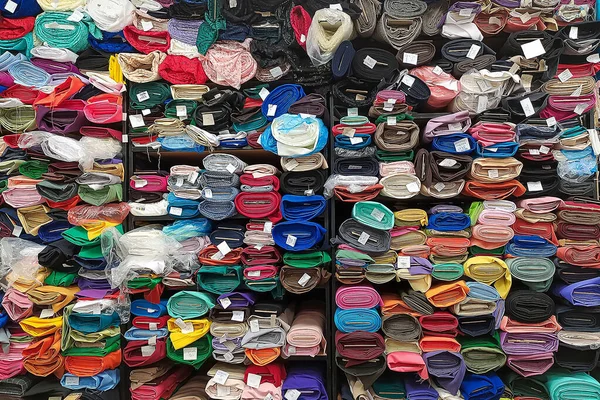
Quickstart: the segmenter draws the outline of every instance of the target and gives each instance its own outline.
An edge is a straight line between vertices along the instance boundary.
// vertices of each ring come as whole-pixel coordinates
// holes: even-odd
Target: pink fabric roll
[[[361,284],[362,285],[342,286],[336,291],[336,304],[342,309],[365,308],[371,308],[383,305],[383,302],[380,295],[376,289],[369,285]]]
[[[417,353],[400,351],[402,352],[392,352],[387,355],[387,364],[389,369],[396,372],[416,372],[423,379],[428,379],[428,372],[424,361],[421,355]]]
[[[244,388],[241,398],[243,400],[247,400],[264,399],[269,393],[274,400],[282,400],[281,387],[275,387],[272,383],[261,383],[258,388],[254,388],[247,385]]]
[[[471,127],[468,131],[476,140],[484,146],[490,146],[497,143],[510,142],[516,142],[516,134],[514,130],[515,128],[514,124],[508,123],[484,122],[479,122]]]
[[[541,375],[549,370],[553,366],[554,362],[553,352],[548,353],[525,355],[512,355],[508,357],[506,365],[518,374],[525,377]]]
[[[516,216],[512,213],[507,212],[499,210],[488,209],[484,209],[478,216],[478,223],[485,225],[499,225],[508,226],[513,225],[516,220]]]
[[[517,202],[517,206],[525,209],[534,213],[546,213],[551,212],[555,210],[561,205],[562,201],[560,198],[549,196],[545,196],[537,198],[521,200]]]
[[[0,380],[9,378],[26,373],[23,362],[23,358],[22,351],[28,347],[29,343],[25,343],[11,342],[8,347],[8,353],[2,353],[2,357],[0,357]]]
[[[215,83],[226,86],[231,86],[237,89],[244,83],[253,78],[257,70],[257,63],[249,51],[251,39],[247,39],[242,43],[231,41],[220,41],[211,46],[202,62],[204,71],[209,79]]]
[[[26,294],[11,288],[6,291],[2,301],[2,306],[5,310],[7,314],[12,321],[18,322],[32,315],[33,311],[33,304]]]
[[[473,227],[472,232],[471,245],[480,247],[489,250],[497,248],[507,244],[514,236],[514,231],[509,226],[495,225],[477,225]]]
[[[325,317],[322,310],[301,310],[296,316],[288,333],[286,339],[287,344],[284,347],[284,356],[295,355],[302,355],[315,356],[326,349],[326,341],[323,334],[325,323]]]

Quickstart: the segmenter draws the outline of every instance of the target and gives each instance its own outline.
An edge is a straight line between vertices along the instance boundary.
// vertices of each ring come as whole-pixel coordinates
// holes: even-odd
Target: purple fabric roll
[[[13,86],[14,84],[14,80],[12,76],[7,72],[5,71],[1,71],[0,74],[0,86],[9,87]]]
[[[169,20],[168,25],[168,31],[172,39],[175,39],[184,43],[195,46],[199,28],[203,22],[202,20],[183,20],[174,18]]]
[[[436,205],[429,210],[429,214],[432,215],[443,212],[462,213],[463,211],[461,207],[453,205]]]
[[[559,343],[556,333],[515,333],[501,332],[500,334],[502,350],[509,355],[526,355],[553,352],[557,352]]]
[[[60,62],[46,59],[38,58],[31,58],[31,63],[51,74],[71,72],[80,75],[82,75],[78,68],[74,64],[70,62]]]
[[[453,394],[457,394],[466,372],[466,366],[463,358],[461,354],[447,351],[434,351],[432,352],[424,353],[423,356],[429,375],[435,382],[439,386]]]
[[[233,292],[229,293],[226,293],[218,297],[218,303],[222,305],[221,300],[228,298],[232,303],[227,307],[248,307],[252,305],[256,302],[257,297],[256,293],[240,292]]]
[[[212,340],[212,344],[213,350],[220,351],[232,351],[226,346],[222,343],[220,342],[220,338],[214,337]],[[241,345],[242,337],[238,337],[240,338],[228,338],[227,340],[228,342],[232,342],[235,346],[236,347],[232,350],[240,349]]]
[[[38,106],[36,112],[36,121],[38,129],[52,133],[61,134],[79,132],[80,127],[88,122],[83,111],[86,102],[79,100],[66,100],[61,106],[50,108],[43,106]],[[78,109],[67,108],[75,105]]]
[[[84,289],[86,290],[81,290],[75,294],[76,297],[81,298],[101,299],[103,298],[108,294],[112,292],[113,291],[108,290],[94,289]]]
[[[282,386],[282,394],[284,397],[288,390],[296,389],[302,393],[297,400],[328,400],[328,398],[325,386],[324,372],[320,366],[308,364],[307,365],[297,366],[290,366],[287,376]]]
[[[106,280],[92,280],[88,278],[82,277],[80,277],[78,281],[78,285],[81,290],[93,289],[102,290],[110,290],[111,288],[110,283]]]
[[[427,381],[420,382],[416,380],[417,376],[416,373],[412,379],[408,378],[404,380],[407,397],[407,399],[428,400],[438,400],[438,394],[436,390],[430,386]]]
[[[410,256],[410,264],[409,271],[411,275],[420,275],[424,274],[426,275],[430,275],[433,269],[433,265],[426,258]]]

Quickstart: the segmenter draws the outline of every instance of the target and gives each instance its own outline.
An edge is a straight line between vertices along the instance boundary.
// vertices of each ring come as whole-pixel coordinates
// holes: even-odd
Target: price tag
[[[445,158],[447,159],[443,159],[439,164],[440,166],[445,167],[451,167],[458,163],[457,162],[457,161],[453,159]]]
[[[495,153],[498,151],[498,148],[492,147],[493,145],[490,146],[484,148],[486,149],[484,150],[489,151]]]
[[[484,91],[486,91],[490,89],[491,87],[490,83],[488,81],[484,80],[477,80],[476,82],[481,90]]]
[[[404,75],[401,81],[403,83],[409,87],[412,87],[415,81],[415,78],[409,75]]]
[[[129,117],[132,128],[137,128],[145,126],[145,123],[142,115],[137,114],[135,115],[130,115]]]
[[[301,43],[305,43],[306,41],[306,36],[303,34],[301,34],[300,41]]]
[[[529,154],[534,155],[540,155],[540,153],[539,149],[530,149],[528,150]]]
[[[526,23],[531,19],[531,15],[527,12],[526,13],[519,15],[519,17],[522,22],[522,23]]]
[[[387,112],[393,111],[394,106],[395,102],[391,102],[388,101],[384,102],[383,109],[385,111],[389,111]]]
[[[314,195],[314,191],[312,189],[308,189],[304,191],[304,195],[306,196],[310,196]]]
[[[293,159],[292,159],[285,166],[288,171],[291,171],[299,165],[299,163],[297,160]]]
[[[310,277],[308,274],[304,273],[298,281],[298,284],[303,287],[309,282],[310,278]]]
[[[486,96],[480,96],[478,97],[477,106],[477,112],[480,113],[488,109],[488,100]]]
[[[232,8],[236,8],[237,6],[237,0],[229,0],[229,7]]]
[[[186,361],[193,361],[197,360],[197,348],[195,347],[187,347],[183,349],[183,359]]]
[[[418,183],[416,182],[411,182],[405,186],[410,193],[415,193],[419,192],[420,188]]]
[[[251,387],[256,388],[257,388],[260,386],[261,380],[261,376],[256,374],[248,373],[247,378],[246,384]]]
[[[71,15],[66,19],[69,21],[76,22],[80,22],[83,19],[84,15],[79,9],[75,9]]]
[[[170,214],[177,216],[181,216],[183,212],[183,209],[178,207],[170,207]]]
[[[226,170],[231,174],[233,174],[235,173],[237,169],[234,165],[230,163],[226,166]]]
[[[466,8],[459,10],[459,16],[467,17],[471,16],[472,10],[470,8]]]
[[[526,59],[530,59],[542,55],[546,52],[540,39],[536,39],[528,43],[521,45],[522,51]]]
[[[579,85],[570,95],[571,96],[576,97],[581,95],[582,91],[583,85]]]
[[[142,30],[147,32],[148,31],[152,30],[153,26],[152,22],[151,21],[141,20]]]
[[[231,250],[227,242],[226,241],[222,241],[221,243],[217,245],[217,247],[222,254],[224,256],[231,252]]]
[[[177,178],[176,182],[176,186],[178,186],[178,187],[183,185],[184,181],[185,180],[181,177]]]
[[[364,59],[362,63],[371,69],[373,69],[377,63],[377,61],[373,58],[371,56],[367,55]]]
[[[550,148],[546,147],[548,146],[541,145],[539,150],[540,152],[540,153],[544,154],[548,154],[550,152]]]
[[[316,116],[311,114],[301,113],[299,114],[301,118],[315,118]]]
[[[204,190],[204,197],[207,199],[211,199],[213,197],[212,190],[207,188],[205,189]]]
[[[217,387],[217,397],[221,398],[227,396],[229,396],[231,392],[231,388],[228,386],[223,386],[218,384]]]
[[[574,111],[576,114],[581,115],[585,110],[587,106],[585,105],[587,104],[579,104],[575,107]]]
[[[17,3],[11,0],[8,0],[4,7],[6,11],[7,11],[10,13],[14,13],[17,7]]]
[[[266,221],[263,226],[263,232],[270,233],[271,233],[273,224],[271,221]]]
[[[149,99],[150,97],[147,91],[143,91],[139,93],[138,92],[137,97],[138,101],[143,102]]]
[[[509,73],[514,74],[516,74],[520,68],[518,64],[517,63],[513,63],[509,70]]]
[[[566,69],[558,75],[558,77],[561,82],[565,82],[569,80],[569,79],[573,77],[573,75],[569,69]]]
[[[158,330],[158,323],[152,322],[150,322],[149,325],[149,330]]]
[[[23,231],[23,228],[21,226],[15,225],[14,226],[12,231],[12,235],[19,238]]]
[[[494,178],[498,178],[499,174],[499,171],[496,169],[490,169],[492,170],[488,170],[488,177],[493,179]]]
[[[122,134],[122,143],[128,143],[128,135],[126,134]]]
[[[462,152],[469,151],[471,150],[470,145],[470,144],[467,138],[464,138],[459,140],[454,143],[455,150],[458,152]]]
[[[213,260],[222,260],[224,258],[223,254],[219,251],[218,251],[212,255],[211,258]]]
[[[468,58],[474,60],[477,56],[481,48],[481,46],[473,44],[472,44],[466,56]]]
[[[291,389],[286,391],[285,396],[284,396],[286,400],[296,400],[300,397],[301,393],[297,390],[295,389]]]
[[[576,40],[578,37],[578,27],[576,26],[572,26],[570,29],[569,34],[569,38],[572,39]]]
[[[380,222],[382,221],[385,216],[385,214],[381,211],[378,209],[374,208],[371,213],[370,215],[375,219]]]
[[[448,126],[449,131],[462,132],[462,127],[461,123],[449,123]]]
[[[364,232],[362,232],[359,237],[357,241],[363,245],[365,245],[370,237],[370,236],[368,233]]]
[[[217,370],[213,379],[215,382],[221,385],[225,385],[226,382],[229,376],[229,374],[228,373],[221,370]]]
[[[347,115],[350,116],[358,116],[358,108],[348,108],[347,111]]]
[[[590,55],[586,58],[586,62],[587,61],[591,63],[596,63],[600,62],[600,54],[596,54],[598,53]]]
[[[154,352],[156,348],[155,346],[151,345],[141,346],[141,353],[142,357],[150,357]]]
[[[351,137],[355,137],[354,136],[356,132],[356,129],[352,128],[344,127],[343,130],[342,134],[345,136]]]
[[[495,17],[490,17],[488,21],[489,24],[492,25],[496,25],[500,26],[502,25],[502,21],[499,18]]]
[[[335,9],[341,11],[343,11],[343,9],[341,5],[342,4],[330,4],[329,8],[331,9]]]
[[[50,318],[54,316],[54,312],[52,308],[47,308],[49,309],[43,309],[40,314],[40,318]]]
[[[540,181],[537,181],[533,182],[527,182],[527,186],[529,191],[533,192],[534,191],[542,191],[543,189],[542,183]]]
[[[443,182],[439,182],[435,184],[434,187],[436,190],[436,191],[440,192],[445,188],[445,184]]]
[[[556,126],[557,122],[555,117],[551,117],[547,119],[546,118],[546,123],[548,127]]]
[[[47,400],[62,400],[62,397],[58,396],[52,396],[47,398],[49,399]]]
[[[410,53],[405,52],[403,55],[403,62],[404,64],[417,65],[418,63],[418,54]]]
[[[260,98],[264,101],[270,93],[268,89],[266,87],[262,87],[259,93]]]
[[[231,352],[228,352],[224,354],[223,357],[227,362],[231,362],[235,357],[234,356]]]
[[[264,398],[263,400],[274,400],[274,399],[271,393],[268,393]]]
[[[359,137],[351,137],[350,139],[350,143],[353,145],[362,143],[363,142],[363,138]]]
[[[272,77],[276,79],[283,75],[283,71],[282,71],[281,67],[277,66],[279,67],[275,67],[271,69],[270,68],[270,73],[272,76]]]
[[[221,305],[224,309],[227,309],[231,304],[231,300],[229,298],[225,297],[225,298],[219,300]]]
[[[365,96],[361,94],[356,94],[355,99],[357,101],[362,101],[366,99],[366,96]]]
[[[251,320],[250,323],[249,322],[251,332],[258,332],[259,330],[260,329],[258,320],[254,319],[256,320]]]
[[[288,235],[286,241],[286,245],[287,245],[291,247],[295,247],[295,246],[297,239],[296,237],[292,235]]]
[[[145,116],[151,114],[151,110],[149,109],[143,109],[141,112],[143,116]]]
[[[272,117],[274,117],[276,113],[277,107],[277,105],[275,104],[269,104],[268,107],[267,116]]]
[[[530,98],[526,98],[522,100],[521,99],[520,103],[526,117],[528,117],[536,113],[534,109],[531,101]]]
[[[91,313],[95,315],[97,315],[101,314],[102,310],[102,305],[100,304],[94,304],[92,307]]]
[[[65,379],[65,384],[68,386],[75,386],[79,385],[79,377],[75,376],[66,376]]]
[[[202,124],[205,126],[211,126],[215,125],[215,123],[213,114],[209,113],[203,113],[202,116]]]
[[[395,126],[397,121],[397,120],[396,116],[388,116],[386,121],[388,126]]]
[[[397,269],[409,269],[410,267],[410,257],[408,256],[399,256],[397,259]]]
[[[150,336],[152,337],[148,338],[148,345],[153,346],[155,346],[157,342],[157,336]]]
[[[443,69],[437,65],[436,65],[433,70],[432,72],[436,75],[438,75],[438,76],[442,74],[443,73]]]
[[[260,277],[261,275],[261,274],[260,270],[251,270],[253,271],[248,271],[247,274],[248,277]]]
[[[239,322],[243,322],[244,320],[244,311],[236,310],[232,312],[232,315],[231,320],[234,321]]]
[[[176,107],[176,115],[179,117],[187,118],[187,107],[184,105],[179,105],[177,106]]]
[[[296,354],[297,351],[295,346],[288,346],[288,354],[292,355]]]

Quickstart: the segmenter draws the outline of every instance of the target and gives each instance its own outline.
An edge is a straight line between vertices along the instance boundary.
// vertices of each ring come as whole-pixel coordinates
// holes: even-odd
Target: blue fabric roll
[[[124,335],[124,338],[129,341],[136,340],[146,340],[155,336],[158,338],[166,338],[169,334],[168,328],[163,328],[156,330],[149,330],[132,327],[126,331]]]
[[[179,220],[170,225],[163,227],[163,232],[169,236],[180,242],[195,237],[208,235],[212,230],[212,225],[211,221],[205,218],[195,218],[193,219]]]
[[[492,286],[479,282],[466,282],[466,284],[470,289],[467,295],[468,297],[482,300],[491,301],[496,301],[500,299],[500,296],[497,290]]]
[[[131,314],[137,316],[141,316],[157,318],[167,314],[167,300],[161,300],[161,302],[157,304],[148,301],[143,299],[134,300],[131,304]]]
[[[340,79],[347,75],[350,69],[351,64],[353,59],[356,52],[352,44],[352,42],[347,40],[340,43],[336,51],[332,60],[331,66],[333,75],[335,79]]]
[[[38,235],[44,243],[50,243],[62,239],[61,233],[73,227],[71,224],[66,221],[54,221],[40,227],[38,231]]]
[[[0,8],[2,17],[11,18],[22,18],[32,16],[34,17],[43,12],[36,0],[0,0]],[[13,12],[9,12],[6,8],[6,6],[9,1],[18,4]]]
[[[111,32],[101,31],[102,39],[96,39],[92,34],[88,35],[88,40],[91,47],[98,51],[99,51],[111,54],[120,53],[136,53],[137,51],[124,37],[123,31],[115,32]]]
[[[457,133],[455,134],[447,135],[434,138],[432,145],[432,149],[435,150],[446,152],[454,154],[468,154],[472,153],[475,149],[476,145],[475,139],[471,136],[467,134],[461,133]],[[463,143],[466,145],[463,147]]]
[[[269,125],[261,135],[260,134],[259,142],[264,149],[278,155],[283,155],[291,157],[304,157],[321,151],[327,143],[329,131],[321,119],[313,117],[303,117],[299,115],[283,114],[278,119],[279,135],[285,136],[287,132],[293,132],[297,135],[298,130],[305,129],[305,125],[314,123],[318,124],[318,136],[316,145],[310,151],[296,154],[279,154],[278,146],[278,142],[273,135],[272,130],[273,124]]]
[[[288,195],[284,195],[281,200],[280,207],[281,212],[284,218],[289,221],[307,221],[315,218],[322,214],[326,208],[327,202],[323,196],[319,195],[308,196]]]
[[[497,143],[490,146],[486,146],[484,147],[481,143],[477,142],[476,150],[476,154],[481,157],[500,158],[510,157],[514,156],[517,152],[520,144],[513,142],[509,142]]]
[[[337,308],[334,317],[334,321],[337,329],[342,332],[347,333],[358,331],[377,332],[381,327],[381,317],[376,309],[357,308],[344,310],[345,309]]]
[[[557,250],[557,247],[546,239],[535,235],[515,235],[511,241],[506,245],[505,254],[520,257],[551,257],[555,255]]]
[[[168,151],[181,151],[196,152],[200,153],[205,151],[205,147],[198,144],[192,140],[189,136],[185,135],[179,135],[177,136],[171,136],[160,138],[158,138],[158,141],[161,145],[161,149]]]
[[[326,231],[320,224],[312,222],[288,221],[290,222],[281,222],[275,225],[272,229],[272,235],[276,245],[288,251],[301,251],[313,249],[319,246],[322,242]],[[293,239],[289,237],[291,236],[296,237],[295,242],[292,246]]]
[[[371,135],[367,134],[355,134],[353,138],[362,138],[362,142],[354,144],[352,144],[350,140],[351,138],[348,136],[340,134],[334,137],[334,143],[335,147],[337,147],[352,150],[358,150],[364,148],[368,146],[372,143],[372,139]]]
[[[167,211],[173,218],[178,219],[183,219],[192,218],[196,217],[200,215],[199,206],[200,202],[193,200],[186,199],[177,197],[174,193],[170,193],[167,197],[168,204]]]
[[[111,314],[95,314],[73,313],[69,315],[68,322],[72,329],[74,329],[83,333],[91,333],[98,332],[113,326],[119,326],[121,322],[119,315],[115,311]]]
[[[465,377],[461,385],[461,392],[465,400],[499,400],[503,393],[505,388],[503,383],[495,373],[488,373],[484,375],[477,375],[468,373]]]
[[[404,381],[406,391],[407,399],[412,400],[438,400],[438,393],[434,388],[429,385],[428,381],[423,381],[417,380],[417,375],[415,374],[412,379],[407,377]]]
[[[554,286],[552,290],[555,295],[563,298],[571,304],[578,306],[592,307],[600,305],[600,277],[577,282],[569,285],[563,284],[558,284]]]
[[[261,110],[264,116],[270,121],[286,113],[292,104],[305,96],[305,93],[302,86],[295,84],[285,84],[275,88],[264,100],[261,107]],[[274,116],[269,116],[268,111],[271,104],[277,105]]]
[[[428,222],[427,229],[432,229],[444,232],[454,231],[458,231],[466,229],[470,226],[470,219],[468,214],[462,213],[445,212],[441,212],[430,216]]]
[[[62,377],[60,382],[63,387],[74,390],[83,389],[106,391],[115,388],[118,384],[120,380],[120,372],[117,368],[111,370],[105,370],[96,375],[89,377],[78,377],[78,384],[76,385],[71,384],[72,380],[71,379],[67,380],[69,378],[77,377],[74,375],[66,372]]]

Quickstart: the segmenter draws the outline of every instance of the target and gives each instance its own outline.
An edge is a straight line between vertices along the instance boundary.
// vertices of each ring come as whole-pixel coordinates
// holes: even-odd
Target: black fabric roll
[[[441,47],[441,56],[450,62],[457,63],[468,60],[473,61],[473,59],[466,58],[473,45],[480,46],[475,57],[476,58],[484,54],[493,55],[497,54],[493,50],[483,43],[483,42],[471,39],[456,39],[448,42]]]
[[[45,180],[36,184],[36,189],[41,196],[54,202],[60,202],[68,200],[77,195],[78,186],[74,183],[69,183],[63,184],[59,182],[53,182]]]
[[[495,320],[494,316],[490,314],[491,315],[475,316],[458,316],[459,330],[466,335],[473,337],[475,337],[494,333],[495,327]]]
[[[205,14],[207,10],[207,3],[201,2],[195,3],[183,1],[175,1],[172,5],[168,7],[168,13],[170,18],[185,20],[194,20],[203,19]]]
[[[528,290],[512,291],[508,294],[505,305],[505,314],[515,321],[526,323],[538,323],[546,320],[554,314],[555,308],[554,301],[546,294]]]
[[[594,197],[595,199],[596,193],[596,186],[593,178],[592,178],[580,183],[574,183],[561,179],[559,182],[558,188],[559,192],[568,196],[577,196]]]
[[[313,115],[317,117],[322,118],[326,116],[328,120],[326,101],[325,96],[315,93],[311,93],[300,99],[291,105],[288,110],[288,113],[293,114],[308,114]]]
[[[105,93],[101,90],[92,85],[87,85],[84,87],[71,98],[74,99],[79,99],[87,101],[90,98],[97,95],[99,95]]]
[[[572,371],[576,371],[591,372],[596,366],[600,356],[600,349],[593,350],[589,349],[579,349],[572,346],[568,346],[561,343],[555,355],[555,361],[557,365]]]
[[[363,81],[350,77],[339,82],[333,85],[332,90],[333,95],[340,104],[352,107],[368,107],[372,105],[378,91],[378,87],[369,82]]]
[[[451,62],[445,59],[441,58],[442,59],[436,59],[431,61],[428,65],[433,66],[438,66],[445,72],[452,75],[454,67],[454,63]]]
[[[131,201],[139,203],[148,204],[155,203],[163,199],[163,193],[159,192],[145,192],[133,190],[129,195]]]
[[[234,23],[240,23],[251,24],[255,21],[259,19],[259,14],[254,13],[251,0],[238,0],[232,3],[236,6],[231,8],[232,2],[226,1],[220,2],[221,6],[222,4],[221,12],[224,18],[228,21]]]
[[[32,386],[25,392],[24,397],[28,400],[47,400],[54,397],[59,397],[63,398],[67,396],[72,390],[63,387],[58,380],[49,377]]]
[[[63,271],[63,265],[76,254],[80,251],[80,247],[73,244],[64,239],[61,239],[46,246],[38,255],[38,263],[43,266],[59,271]]]
[[[314,194],[322,194],[324,185],[326,180],[326,171],[322,170],[310,170],[312,171],[292,172],[285,172],[281,175],[280,182],[282,192],[294,195],[305,195],[305,191],[312,190]]]
[[[318,9],[329,8],[331,4],[337,4],[341,5],[343,11],[350,16],[352,20],[357,20],[363,11],[355,4],[345,0],[301,0],[300,3],[307,11],[312,17]]]
[[[429,303],[424,293],[412,290],[407,291],[400,294],[402,299],[406,304],[410,308],[421,314],[426,315],[432,315],[435,311],[435,307]]]
[[[523,55],[522,45],[540,39],[546,53],[536,58],[545,60],[547,68],[541,75],[540,80],[545,81],[553,78],[556,74],[558,67],[560,57],[563,52],[564,46],[563,40],[557,38],[545,31],[518,31],[510,34],[504,45],[499,52],[501,56],[511,57],[517,55]]]
[[[397,52],[396,57],[397,60],[400,65],[405,68],[411,68],[429,63],[432,60],[436,53],[436,48],[432,41],[415,41],[405,46]],[[417,55],[417,63],[404,63],[404,57],[405,53],[409,53]]]
[[[526,116],[522,106],[521,101],[528,98],[530,100],[533,107],[534,112],[535,113],[527,117],[537,116],[541,110],[545,108],[547,103],[548,98],[547,94],[540,92],[535,93],[529,93],[522,95],[515,96],[502,99],[502,108],[509,112],[513,115],[524,117]]]
[[[575,283],[585,280],[600,277],[600,270],[593,268],[587,268],[576,266],[570,264],[565,262],[557,257],[552,258],[556,268],[556,276],[564,282],[569,285]]]
[[[378,176],[379,168],[379,164],[375,158],[365,157],[359,158],[337,158],[334,162],[333,174],[347,175],[370,176]]]
[[[369,226],[364,225],[351,218],[350,218],[341,223],[338,230],[338,235],[330,241],[335,245],[340,244],[347,244],[361,251],[372,254],[382,254],[388,251],[390,248],[391,237],[389,232],[375,229]],[[363,233],[364,234],[369,235],[365,241]]]
[[[407,104],[415,107],[421,104],[425,104],[429,98],[431,94],[430,90],[426,83],[419,78],[412,75],[407,75],[415,80],[403,78],[400,83],[399,89],[406,94],[406,102]],[[410,86],[408,83],[410,80]]]
[[[383,79],[387,81],[387,80],[391,79],[398,68],[398,62],[393,54],[385,50],[377,48],[364,48],[357,50],[352,61],[352,74],[363,81],[378,82]],[[369,57],[377,62],[372,68],[364,61]]]
[[[458,78],[468,71],[472,69],[480,70],[485,69],[489,69],[492,64],[496,61],[496,56],[489,54],[484,54],[477,57],[473,60],[469,59],[458,62],[454,65],[453,71],[453,75]]]
[[[600,332],[600,307],[582,307],[559,305],[556,309],[556,316],[558,322],[564,330],[586,332]]]
[[[108,70],[109,66],[109,62],[110,54],[103,53],[96,50],[90,47],[81,53],[77,59],[75,64],[79,70],[104,71]]]

